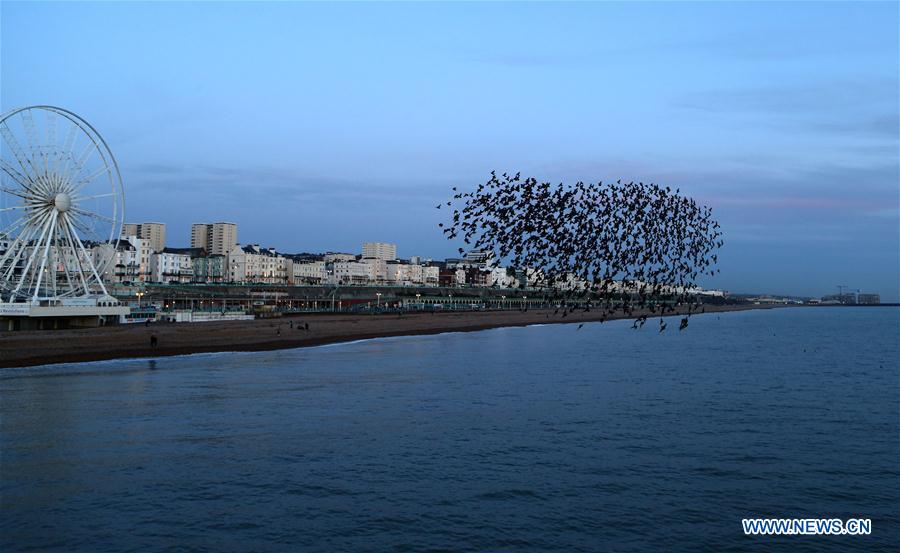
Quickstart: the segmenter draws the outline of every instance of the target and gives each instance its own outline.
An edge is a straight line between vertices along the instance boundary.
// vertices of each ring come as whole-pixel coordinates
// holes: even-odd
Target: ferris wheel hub
[[[71,206],[71,198],[68,193],[59,193],[55,195],[54,205],[55,209],[59,212],[64,212],[68,211]]]

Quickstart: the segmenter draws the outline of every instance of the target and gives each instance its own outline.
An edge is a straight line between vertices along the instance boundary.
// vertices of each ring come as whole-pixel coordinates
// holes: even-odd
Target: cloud
[[[262,201],[281,203],[293,201],[346,201],[365,204],[377,200],[383,202],[397,203],[404,200],[420,200],[425,205],[441,194],[432,187],[424,187],[377,182],[363,182],[304,174],[297,170],[261,166],[239,168],[227,166],[184,166],[150,163],[137,166],[129,176],[129,180],[140,183],[142,187],[167,193],[184,194],[211,194],[219,197],[257,204]]]
[[[888,137],[896,140],[900,138],[900,114],[893,112],[865,118],[839,121],[840,120],[818,120],[805,122],[801,127],[817,132],[844,134],[851,133],[856,134]]]
[[[713,112],[764,112],[789,115],[800,113],[828,112],[834,110],[855,110],[863,107],[876,105],[884,107],[893,106],[895,114],[898,97],[898,81],[894,79],[858,80],[823,82],[813,85],[779,86],[738,89],[713,90],[698,92],[679,99],[675,103],[676,107]]]

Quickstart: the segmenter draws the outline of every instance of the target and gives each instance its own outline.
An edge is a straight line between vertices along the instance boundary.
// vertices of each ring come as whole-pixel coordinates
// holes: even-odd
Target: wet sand
[[[165,356],[224,351],[257,351],[303,347],[381,337],[484,330],[497,327],[589,322],[600,320],[601,314],[597,311],[572,313],[565,317],[547,310],[530,310],[526,312],[513,311],[413,313],[368,315],[356,314],[306,314],[280,318],[222,322],[133,324],[87,329],[46,331],[0,332],[0,368],[127,358]],[[706,306],[706,313],[771,308],[776,306],[764,305]],[[151,348],[151,336],[156,336],[157,346]],[[677,332],[677,325],[670,324],[668,330]],[[308,331],[301,329],[306,322],[310,325]],[[620,315],[608,318],[634,318]]]

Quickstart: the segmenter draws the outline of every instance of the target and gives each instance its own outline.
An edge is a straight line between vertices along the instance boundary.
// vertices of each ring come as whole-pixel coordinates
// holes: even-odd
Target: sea
[[[816,307],[696,315],[683,332],[673,318],[662,333],[657,319],[634,331],[631,321],[549,325],[381,339],[283,351],[209,354],[0,370],[0,551],[160,552],[164,551],[463,552],[761,552],[900,551],[900,309],[887,307]],[[745,536],[742,518],[870,518],[871,535],[809,536]]]

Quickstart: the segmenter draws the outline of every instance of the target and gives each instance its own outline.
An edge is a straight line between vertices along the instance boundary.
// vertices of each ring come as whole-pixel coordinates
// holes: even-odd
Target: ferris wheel
[[[124,191],[117,163],[104,140],[92,126],[72,112],[53,106],[31,106],[10,111],[0,117],[0,273],[0,301],[37,303],[41,300],[109,296],[101,277],[114,259],[124,216]]]

